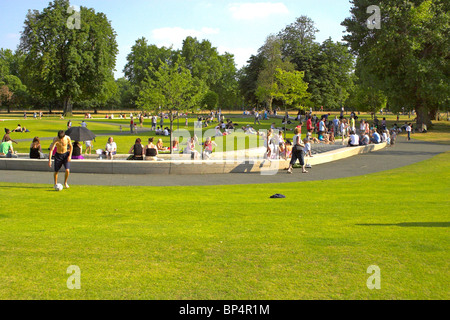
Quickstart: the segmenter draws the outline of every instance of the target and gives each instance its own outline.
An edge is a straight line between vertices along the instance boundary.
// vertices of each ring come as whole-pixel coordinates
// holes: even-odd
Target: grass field
[[[76,186],[58,193],[45,185],[0,183],[2,209],[0,216],[0,299],[315,299],[449,299],[450,199],[450,152],[424,162],[386,172],[337,180],[269,185],[198,187],[104,187]],[[369,290],[365,284],[369,276],[366,271],[370,265],[378,265],[381,271],[381,290]],[[69,275],[66,271],[71,264],[81,268],[81,290],[68,290],[66,284]],[[268,199],[274,192],[286,195],[287,199]]]

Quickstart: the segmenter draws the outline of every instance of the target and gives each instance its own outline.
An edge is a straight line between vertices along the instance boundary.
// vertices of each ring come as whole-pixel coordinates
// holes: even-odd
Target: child
[[[311,145],[310,140],[308,138],[304,138],[303,141],[304,145],[305,145],[304,149],[304,153],[306,157],[314,157],[312,156]],[[308,162],[308,160],[309,159],[305,158],[305,168],[311,168],[311,166]]]
[[[304,151],[306,156],[310,157],[314,157],[312,155],[311,144],[309,139],[308,138],[304,138],[303,141],[305,145]]]

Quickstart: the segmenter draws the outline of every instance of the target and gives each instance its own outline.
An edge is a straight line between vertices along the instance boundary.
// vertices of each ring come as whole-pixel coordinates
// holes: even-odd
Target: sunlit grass
[[[449,231],[450,223],[449,198],[450,152],[424,162],[386,172],[338,180],[261,185],[198,187],[123,187],[73,186],[68,190],[57,192],[47,185],[0,183],[0,196],[3,200],[0,221],[0,299],[295,299],[449,299]],[[366,285],[367,267],[377,265],[381,270],[381,290],[369,290]],[[72,264],[81,268],[81,290],[67,290],[67,269]],[[286,199],[269,199],[274,192],[286,195]]]

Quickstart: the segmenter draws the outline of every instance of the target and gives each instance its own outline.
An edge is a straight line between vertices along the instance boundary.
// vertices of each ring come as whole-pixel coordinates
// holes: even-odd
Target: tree
[[[253,103],[257,100],[266,102],[269,106],[273,98],[270,94],[274,86],[273,78],[276,68],[280,67],[284,70],[291,71],[295,70],[304,72],[304,80],[308,84],[308,92],[311,94],[309,100],[304,102],[307,106],[324,105],[331,108],[338,108],[346,99],[352,83],[350,75],[354,67],[354,58],[348,49],[344,44],[327,39],[322,44],[315,42],[317,30],[313,21],[305,16],[301,16],[275,36],[269,36],[265,44],[259,51],[258,56],[252,56],[247,65],[240,71],[240,88],[246,100]]]
[[[193,78],[189,70],[177,63],[170,65],[166,62],[160,62],[160,67],[156,69],[152,66],[149,67],[149,72],[155,76],[155,79],[149,76],[145,79],[142,85],[136,105],[144,110],[157,110],[161,107],[161,111],[168,110],[170,123],[170,142],[172,146],[174,112],[188,108],[191,108],[198,103],[205,94],[207,86],[201,80]],[[173,152],[171,147],[171,154]]]
[[[256,95],[260,102],[265,102],[270,110],[272,110],[272,105],[274,97],[272,93],[274,92],[276,84],[275,74],[278,72],[275,70],[280,69],[290,71],[294,70],[294,65],[287,60],[289,59],[283,60],[281,49],[282,42],[277,36],[271,35],[266,39],[266,43],[259,49],[259,55],[263,56],[264,60],[262,69],[258,76]]]
[[[276,80],[275,84],[275,89],[272,93],[275,99],[282,100],[285,105],[293,107],[300,109],[302,108],[299,104],[306,100],[310,95],[307,91],[308,87],[307,83],[303,81],[304,76],[304,72],[294,71],[290,72],[277,68],[275,76]]]
[[[7,108],[7,112],[10,113],[10,105],[13,95],[8,86],[5,85],[0,82],[0,106],[6,106]]]
[[[25,56],[24,64],[28,74],[27,81],[27,86],[38,93],[53,99],[62,100],[65,115],[70,115],[72,111],[72,102],[90,99],[97,99],[102,93],[105,84],[110,80],[115,65],[117,50],[116,34],[104,13],[97,13],[92,9],[81,7],[79,14],[73,13],[68,0],[54,0],[41,13],[37,10],[29,11],[26,18],[19,48]]]
[[[443,0],[392,0],[374,1],[360,0],[352,0],[351,18],[347,18],[342,24],[346,27],[348,33],[344,38],[348,43],[353,53],[358,56],[359,61],[358,68],[363,69],[375,78],[374,85],[386,95],[391,109],[398,111],[402,108],[415,110],[417,114],[417,124],[420,128],[422,124],[431,125],[431,119],[438,108],[448,104],[450,95],[450,54],[450,43],[448,39],[450,19],[450,2]],[[367,21],[369,17],[366,10],[371,3],[379,6],[381,15],[381,28],[377,29],[368,28]]]
[[[127,63],[123,70],[126,78],[130,81],[133,86],[138,86],[149,76],[155,78],[153,74],[149,74],[149,67],[152,66],[157,70],[163,62],[170,64],[178,62],[179,57],[179,53],[171,48],[159,47],[153,44],[149,45],[147,39],[143,37],[137,40],[131,50],[127,57]]]
[[[211,111],[215,110],[217,106],[219,98],[218,97],[217,93],[216,93],[212,91],[208,91],[205,95],[202,100],[202,106],[205,106],[205,108]]]
[[[264,66],[264,57],[261,55],[252,55],[248,61],[246,66],[242,67],[242,68],[238,73],[240,94],[244,96],[244,100],[248,102],[252,105],[256,105],[258,101],[256,94],[258,77]]]
[[[8,114],[10,111],[10,107],[12,106],[16,107],[21,106],[25,106],[29,98],[29,94],[26,86],[22,84],[21,80],[17,77],[13,75],[6,75],[0,83],[0,85],[6,86],[9,90],[3,90],[5,101],[4,99],[4,103],[7,107]]]
[[[317,67],[312,73],[309,78],[311,88],[312,100],[316,105],[325,106],[332,109],[338,109],[347,98],[352,84],[351,70],[354,66],[353,57],[346,46],[338,42],[333,42],[330,37],[320,45],[320,50],[317,57]]]
[[[315,26],[315,24],[313,20],[306,16],[302,16],[297,18],[295,22],[289,25],[277,35],[282,40],[282,53],[286,56],[296,57],[299,52],[308,47],[315,44],[316,34],[319,30]]]
[[[237,71],[234,59],[234,55],[227,53],[220,55],[216,47],[213,47],[210,41],[204,40],[200,42],[195,38],[188,36],[183,42],[183,46],[180,53],[181,57],[184,59],[185,67],[189,69],[193,77],[200,79],[205,82],[210,89],[218,94],[219,99],[218,103],[222,108],[230,105],[236,104],[239,99],[239,89],[237,79]]]

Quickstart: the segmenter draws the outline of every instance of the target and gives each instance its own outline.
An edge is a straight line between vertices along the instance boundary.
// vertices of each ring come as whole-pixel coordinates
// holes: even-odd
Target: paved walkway
[[[368,174],[398,168],[429,159],[441,153],[450,151],[450,145],[440,145],[416,140],[406,141],[403,137],[399,137],[395,146],[372,153],[364,154],[341,160],[316,166],[310,169],[308,174],[302,174],[300,169],[294,169],[294,174],[288,175],[282,167],[277,175],[262,175],[258,173],[232,174],[188,175],[124,175],[86,174],[71,174],[69,184],[74,186],[79,185],[137,186],[188,186],[211,185],[227,185],[246,184],[279,183],[335,179]],[[32,183],[47,183],[52,184],[52,172],[0,171],[0,181],[5,182]],[[60,180],[63,179],[64,174],[60,174]]]

